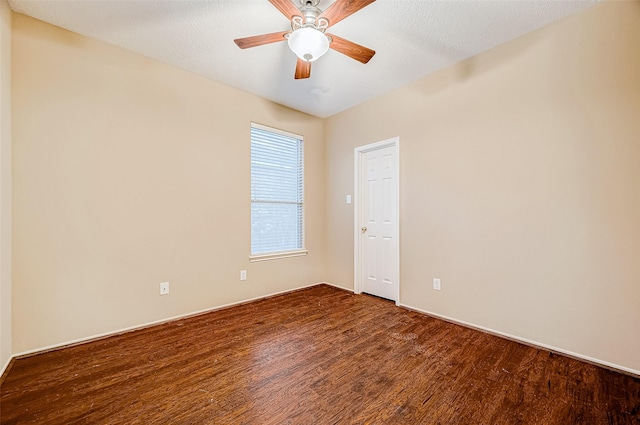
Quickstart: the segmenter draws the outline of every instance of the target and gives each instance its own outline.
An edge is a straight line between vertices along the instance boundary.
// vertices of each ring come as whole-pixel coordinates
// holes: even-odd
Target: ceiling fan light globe
[[[329,48],[329,41],[326,35],[320,31],[310,27],[304,27],[295,30],[288,36],[288,43],[289,47],[299,58],[308,62],[313,62],[325,54]]]

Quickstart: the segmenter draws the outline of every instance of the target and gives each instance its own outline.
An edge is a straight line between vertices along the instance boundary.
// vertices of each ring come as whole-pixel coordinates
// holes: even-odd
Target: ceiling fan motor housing
[[[328,26],[329,23],[327,19],[323,18],[318,19],[318,17],[322,12],[317,6],[319,0],[300,0],[301,5],[299,8],[301,16],[294,16],[291,21],[292,27],[294,31],[300,28],[307,27],[311,27],[319,31],[324,32]]]

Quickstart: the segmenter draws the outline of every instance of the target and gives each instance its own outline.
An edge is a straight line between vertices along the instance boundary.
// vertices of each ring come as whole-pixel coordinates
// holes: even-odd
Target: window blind
[[[256,255],[299,250],[303,249],[303,181],[304,175],[303,162],[303,139],[298,138],[252,125],[251,132],[251,254]]]

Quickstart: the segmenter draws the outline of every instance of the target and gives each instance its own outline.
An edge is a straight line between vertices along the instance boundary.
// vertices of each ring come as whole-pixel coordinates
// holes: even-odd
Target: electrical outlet
[[[240,280],[243,281],[247,280],[247,271],[245,270],[241,270],[240,273]]]
[[[433,278],[433,289],[438,291],[441,290],[441,280],[438,278]]]
[[[169,282],[164,282],[160,283],[160,295],[164,295],[169,294]]]

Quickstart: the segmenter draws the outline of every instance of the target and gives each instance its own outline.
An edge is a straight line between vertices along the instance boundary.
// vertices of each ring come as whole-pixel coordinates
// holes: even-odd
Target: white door
[[[399,298],[398,199],[398,172],[397,143],[355,153],[359,158],[359,192],[360,196],[359,209],[359,240],[355,240],[359,248],[359,269],[356,278],[360,280],[359,289],[363,292],[389,299],[397,302]]]

